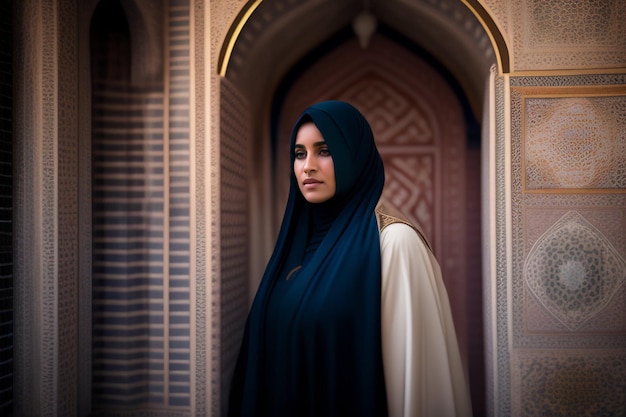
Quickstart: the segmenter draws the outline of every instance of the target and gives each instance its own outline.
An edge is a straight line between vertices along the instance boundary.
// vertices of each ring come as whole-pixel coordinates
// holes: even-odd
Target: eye
[[[306,156],[306,152],[305,152],[301,150],[296,150],[294,153],[295,159],[304,159]]]
[[[329,148],[325,147],[321,148],[320,147],[319,154],[321,156],[331,156],[331,152],[330,152]]]

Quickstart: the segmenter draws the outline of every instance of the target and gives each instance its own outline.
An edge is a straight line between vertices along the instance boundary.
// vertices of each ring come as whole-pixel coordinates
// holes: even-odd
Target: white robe
[[[442,279],[439,265],[434,256],[413,228],[401,222],[393,222],[384,227],[380,235],[382,270],[382,333],[384,374],[390,417],[448,417],[471,416],[472,412],[468,386],[461,359],[448,298]]]

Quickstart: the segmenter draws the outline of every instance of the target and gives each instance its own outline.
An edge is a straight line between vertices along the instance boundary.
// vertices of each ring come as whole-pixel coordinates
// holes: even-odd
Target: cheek
[[[302,165],[301,161],[300,161],[296,159],[293,164],[293,170],[296,175],[300,173],[301,173],[302,169],[301,170]]]
[[[320,169],[325,170],[323,171],[327,174],[325,175],[330,175],[332,173],[334,177],[334,163],[331,157],[326,157],[324,158],[320,158],[319,161]]]
[[[332,179],[332,183],[336,186],[336,178],[334,168],[334,164],[332,160],[331,160],[326,164],[325,169],[327,177],[327,181]]]

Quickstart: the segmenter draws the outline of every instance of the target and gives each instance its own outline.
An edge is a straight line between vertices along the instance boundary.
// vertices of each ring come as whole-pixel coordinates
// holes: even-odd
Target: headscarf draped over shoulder
[[[295,139],[299,126],[311,120],[320,131],[330,150],[335,169],[336,195],[324,205],[335,213],[333,222],[310,260],[287,285],[283,285],[285,273],[302,262],[314,210],[301,194],[292,171],[289,196],[277,242],[262,279],[247,321],[243,342],[232,383],[229,416],[385,416],[387,412],[382,362],[380,328],[381,276],[379,232],[374,210],[382,192],[384,181],[384,169],[368,122],[354,106],[340,101],[326,101],[309,106],[297,119],[291,134],[291,164],[293,168]],[[281,314],[267,317],[268,302],[280,284],[281,300],[272,299],[272,307],[278,301]]]

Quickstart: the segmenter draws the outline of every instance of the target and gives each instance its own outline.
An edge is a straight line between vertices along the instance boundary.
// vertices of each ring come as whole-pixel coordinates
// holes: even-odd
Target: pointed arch
[[[488,36],[495,52],[498,70],[501,74],[510,72],[510,62],[509,49],[505,38],[496,21],[489,11],[483,6],[479,0],[461,0],[464,5],[470,10],[481,24],[485,32]],[[226,77],[233,55],[233,51],[243,29],[251,18],[255,10],[259,7],[263,0],[249,0],[242,8],[234,20],[229,29],[222,45],[218,59],[217,68],[217,72],[221,77]]]
[[[510,64],[509,49],[505,38],[497,25],[497,23],[491,15],[478,0],[461,0],[474,14],[482,25],[489,37],[493,47],[496,52],[497,66],[501,74],[510,72]]]

